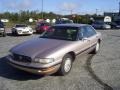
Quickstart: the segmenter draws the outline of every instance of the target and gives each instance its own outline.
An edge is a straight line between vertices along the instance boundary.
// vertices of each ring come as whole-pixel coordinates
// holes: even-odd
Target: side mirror
[[[86,37],[81,40],[85,41],[90,41],[90,39]]]
[[[86,37],[84,38],[82,39],[84,40],[88,40],[88,38]]]

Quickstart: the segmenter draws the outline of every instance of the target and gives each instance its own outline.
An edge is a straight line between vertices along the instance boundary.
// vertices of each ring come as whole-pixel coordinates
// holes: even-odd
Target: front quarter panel
[[[65,47],[60,48],[49,54],[46,58],[54,58],[56,60],[62,60],[65,55],[70,52],[74,52],[75,54],[76,55],[82,51],[87,48],[86,41],[79,40],[81,41],[74,41],[74,42],[70,44],[65,46]]]
[[[102,34],[99,32],[97,32],[97,38],[101,40],[102,40]]]

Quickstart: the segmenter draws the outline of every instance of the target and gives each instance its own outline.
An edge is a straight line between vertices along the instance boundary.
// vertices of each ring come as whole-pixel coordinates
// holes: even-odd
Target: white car
[[[12,34],[15,35],[29,35],[33,34],[33,29],[31,27],[24,24],[16,24],[15,27],[12,28]]]

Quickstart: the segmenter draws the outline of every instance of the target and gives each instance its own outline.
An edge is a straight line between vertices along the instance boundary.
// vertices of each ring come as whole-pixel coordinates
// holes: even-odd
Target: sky
[[[44,5],[43,10],[46,12],[54,12],[60,14],[70,14],[72,9],[72,13],[75,14],[92,14],[96,13],[101,14],[105,11],[108,12],[114,12],[118,11],[119,7],[119,0],[43,0],[43,7]],[[42,0],[1,0],[0,3],[0,13],[8,11],[11,12],[17,12],[21,10],[28,10],[32,11],[34,10],[41,11],[42,7],[41,8],[42,2]]]

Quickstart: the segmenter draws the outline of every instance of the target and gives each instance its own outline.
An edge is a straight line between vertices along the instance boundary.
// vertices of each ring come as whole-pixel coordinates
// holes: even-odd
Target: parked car
[[[50,24],[46,22],[39,22],[36,26],[36,33],[42,33],[48,30],[50,26]]]
[[[6,35],[5,28],[3,22],[0,21],[0,36],[1,34],[4,38]]]
[[[52,74],[56,72],[57,72],[61,75],[65,75],[69,73],[72,67],[72,64],[75,60],[76,56],[80,54],[92,52],[92,53],[96,53],[99,51],[101,40],[101,33],[97,32],[96,31],[92,26],[83,24],[63,24],[59,25],[55,25],[50,28],[51,30],[51,32],[46,32],[41,36],[39,38],[33,39],[29,41],[23,43],[14,47],[10,50],[10,55],[6,58],[8,58],[8,62],[14,67],[25,71],[37,74],[44,74],[42,75],[48,74]]]
[[[96,29],[111,29],[111,25],[108,24],[102,21],[97,21],[93,23],[92,26]]]
[[[111,28],[116,29],[120,29],[120,21],[117,21],[113,22],[109,25],[111,25]]]
[[[16,24],[12,29],[12,34],[15,35],[27,35],[25,34],[29,35],[33,34],[33,29],[29,26],[28,26],[25,24]]]

